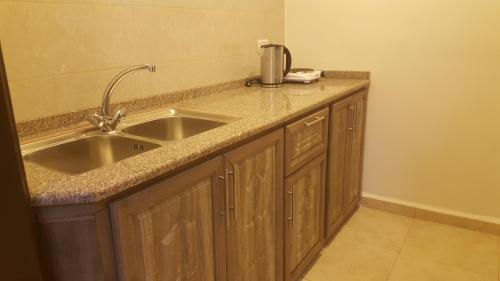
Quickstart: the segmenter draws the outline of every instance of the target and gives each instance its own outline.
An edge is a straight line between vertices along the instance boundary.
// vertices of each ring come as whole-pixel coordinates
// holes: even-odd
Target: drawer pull
[[[323,116],[321,117],[315,117],[315,119],[313,121],[309,122],[304,122],[304,125],[308,127],[309,127],[325,119],[325,117]]]

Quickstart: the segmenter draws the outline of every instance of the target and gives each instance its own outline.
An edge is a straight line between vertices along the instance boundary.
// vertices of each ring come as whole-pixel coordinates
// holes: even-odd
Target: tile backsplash
[[[104,89],[111,78],[126,66],[150,63],[157,65],[157,73],[137,73],[119,85],[112,101],[119,102],[240,79],[259,74],[259,58],[256,52],[256,39],[267,38],[272,42],[284,43],[284,0],[242,0],[238,1],[222,0],[78,0],[0,1],[0,38],[5,59],[12,98],[17,121],[25,121],[98,106]]]

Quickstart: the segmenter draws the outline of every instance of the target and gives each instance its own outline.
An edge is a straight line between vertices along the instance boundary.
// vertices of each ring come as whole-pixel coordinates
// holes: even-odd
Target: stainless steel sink
[[[173,116],[171,117],[166,117],[139,124],[128,127],[122,130],[122,132],[133,135],[165,141],[181,140],[200,133],[216,128],[225,124],[224,122],[201,119],[191,117]]]
[[[232,121],[238,120],[240,118],[228,116],[224,116],[216,114],[183,110],[172,108],[172,109],[160,111],[153,114],[149,114],[145,116],[141,116],[124,121],[121,130],[122,133],[163,141],[172,141],[181,140],[204,132],[224,125]]]
[[[120,125],[118,131],[110,133],[101,132],[94,129],[76,132],[23,145],[22,150],[25,161],[31,162],[53,170],[69,174],[79,174],[120,161],[124,159],[159,147],[169,141],[181,140],[215,128],[240,118],[172,108],[127,118]]]
[[[77,174],[89,171],[124,159],[159,147],[161,145],[144,141],[117,135],[106,134],[98,135],[84,137],[55,145],[42,148],[33,152],[24,155],[24,159],[42,166],[62,172],[70,174]]]

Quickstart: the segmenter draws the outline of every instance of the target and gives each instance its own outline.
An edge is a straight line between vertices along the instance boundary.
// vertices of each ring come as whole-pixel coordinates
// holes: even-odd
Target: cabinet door
[[[228,250],[227,254],[228,280],[249,281],[281,281],[283,277],[282,263],[283,249],[283,231],[282,227],[283,213],[283,131],[281,129],[240,147],[224,155],[225,160],[227,193],[226,202],[229,216],[227,222],[227,228]]]
[[[193,168],[172,178],[161,181],[111,205],[112,214],[120,276],[122,281],[163,281],[190,280],[195,281],[204,280],[208,281],[225,279],[224,269],[225,251],[225,235],[224,218],[221,214],[224,210],[224,197],[222,181],[217,177],[222,174],[222,161],[220,156]]]
[[[366,110],[367,92],[363,91],[353,96],[354,114],[352,125],[352,135],[350,149],[350,153],[349,174],[347,188],[347,204],[346,206],[348,214],[356,208],[359,203],[361,195],[362,166],[365,128]]]
[[[286,219],[285,232],[285,271],[287,276],[287,280],[298,280],[323,247],[324,235],[324,200],[326,168],[326,156],[323,154],[312,161],[287,178],[285,182],[286,191],[285,206],[285,215]]]
[[[326,236],[330,238],[341,226],[345,217],[345,206],[346,186],[347,180],[350,149],[351,122],[354,108],[352,102],[352,98],[347,98],[332,105],[330,129],[329,154],[329,178],[326,190]]]

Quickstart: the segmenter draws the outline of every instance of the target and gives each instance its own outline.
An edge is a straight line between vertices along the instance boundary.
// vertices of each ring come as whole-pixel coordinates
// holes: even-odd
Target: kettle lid
[[[265,48],[276,47],[284,47],[284,45],[276,44],[265,44],[267,45],[262,45],[261,48]]]

